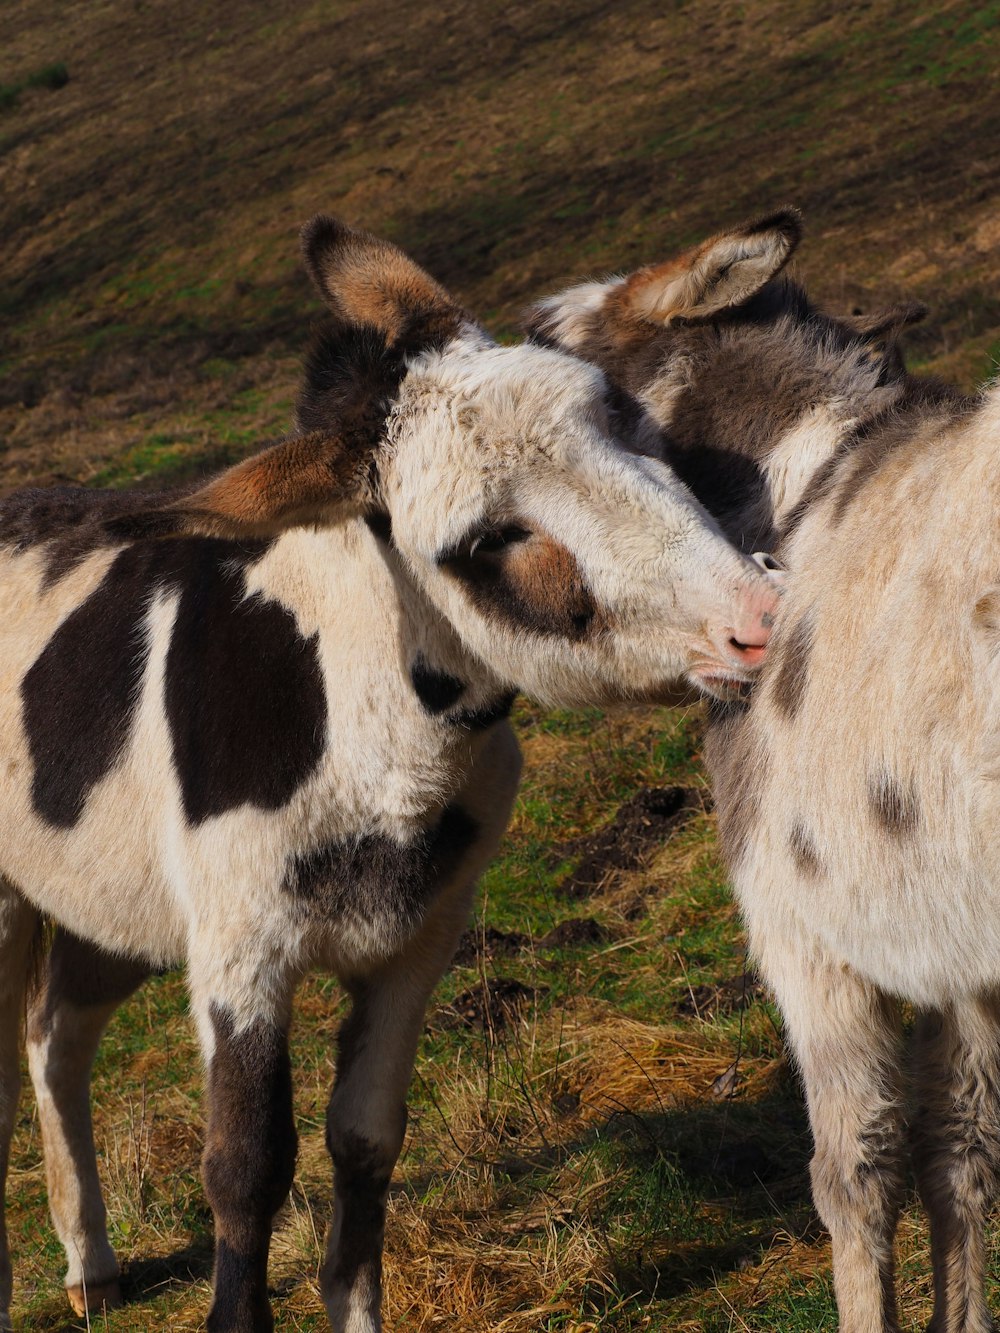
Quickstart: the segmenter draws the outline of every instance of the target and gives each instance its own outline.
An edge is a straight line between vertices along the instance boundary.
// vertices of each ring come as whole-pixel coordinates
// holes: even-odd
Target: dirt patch
[[[557,924],[537,942],[541,949],[556,949],[589,946],[606,942],[610,936],[608,929],[593,917],[567,919]]]
[[[453,961],[453,965],[465,967],[475,966],[480,960],[514,956],[529,944],[529,937],[524,933],[515,931],[507,932],[489,926],[485,931],[477,930],[466,931],[460,939]]]
[[[501,1029],[517,1019],[526,1008],[547,993],[546,988],[530,986],[511,978],[495,977],[464,991],[449,1004],[441,1007],[433,1017],[429,1026],[442,1030],[465,1028]]]
[[[718,982],[689,987],[675,1007],[675,1012],[681,1017],[693,1017],[705,1020],[741,1011],[765,996],[765,989],[754,973],[746,972]]]
[[[575,869],[558,887],[558,892],[565,897],[580,899],[590,897],[602,889],[614,871],[639,869],[649,853],[661,846],[668,838],[687,822],[702,804],[700,794],[694,789],[675,786],[643,788],[621,806],[613,820],[595,833],[575,840],[559,849],[559,859],[580,858]]]

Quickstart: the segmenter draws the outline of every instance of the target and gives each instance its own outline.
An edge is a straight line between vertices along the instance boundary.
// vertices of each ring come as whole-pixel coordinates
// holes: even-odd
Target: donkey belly
[[[770,853],[761,838],[737,873],[735,883],[755,951],[764,955],[775,949],[793,949],[807,957],[818,948],[862,975],[883,990],[920,1006],[939,1007],[958,997],[980,994],[1000,988],[1000,861],[995,869],[975,857],[949,857],[927,846],[911,855],[887,855],[885,847],[872,847],[869,858],[857,844],[844,847],[840,861],[813,848],[809,857]]]

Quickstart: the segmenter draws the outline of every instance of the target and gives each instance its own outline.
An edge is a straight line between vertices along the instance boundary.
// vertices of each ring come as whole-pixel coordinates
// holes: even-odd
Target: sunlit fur
[[[317,372],[322,391],[300,402],[301,432],[195,490],[128,502],[113,522],[94,524],[94,545],[56,562],[63,539],[44,495],[0,511],[0,871],[0,972],[0,1131],[9,1139],[18,1080],[17,1027],[31,933],[40,913],[59,924],[48,973],[32,1004],[28,1038],[56,1229],[66,1249],[69,1298],[118,1301],[117,1264],[108,1243],[87,1108],[90,1063],[106,1019],[150,967],[185,962],[209,1087],[204,1178],[216,1225],[216,1277],[209,1329],[253,1333],[270,1327],[265,1268],[271,1218],[290,1183],[294,1151],[286,1038],[296,984],[309,967],[331,968],[352,993],[326,1125],[336,1170],[336,1204],[321,1287],[337,1333],[378,1333],[384,1193],[402,1141],[407,1084],[428,998],[466,922],[475,881],[495,851],[513,805],[521,759],[505,717],[514,688],[562,705],[649,695],[708,669],[745,681],[758,660],[728,640],[774,613],[775,586],[735,549],[663,464],[634,456],[611,428],[601,373],[562,353],[534,347],[498,348],[455,311],[439,288],[397,250],[321,217],[306,232],[306,263],[341,322],[329,347],[348,350]],[[258,740],[280,708],[295,710],[275,669],[257,701],[252,680],[274,643],[244,643],[242,658],[197,665],[218,636],[221,614],[198,570],[218,559],[243,585],[227,615],[261,613],[282,627],[280,667],[315,663],[316,725],[303,737],[301,774],[276,801],[266,796],[271,764],[295,758],[291,739],[254,760]],[[116,638],[100,623],[38,696],[35,667],[77,611],[100,603],[123,556],[166,562],[200,551],[196,572],[133,587],[134,624]],[[89,696],[56,737],[47,723],[80,669],[105,660],[123,699],[109,765],[53,812],[32,788],[41,772],[56,792],[69,781],[68,747],[85,768],[88,742],[104,744]],[[193,717],[202,699],[240,706],[241,730],[184,750],[168,699],[180,680]],[[186,804],[185,775],[197,780],[227,753],[234,796],[217,790],[199,815]],[[467,534],[514,524],[517,540],[482,573]],[[458,693],[442,705],[419,693],[420,671]],[[177,638],[187,605],[208,608],[184,641]],[[0,1305],[10,1307],[9,1269],[0,1261]],[[387,365],[397,377],[389,391],[377,379]]]
[[[789,571],[781,620],[750,705],[716,710],[705,751],[715,782],[721,837],[757,964],[776,993],[805,1086],[815,1144],[812,1179],[815,1201],[833,1240],[834,1278],[842,1333],[899,1333],[892,1252],[910,1155],[930,1224],[935,1294],[931,1333],[989,1333],[995,1326],[986,1302],[985,1223],[996,1196],[1000,1159],[1000,536],[995,519],[1000,506],[1000,389],[973,399],[906,374],[887,333],[916,317],[912,306],[858,323],[826,321],[802,301],[780,319],[727,317],[715,331],[720,355],[710,383],[724,396],[727,370],[754,341],[764,348],[756,413],[741,420],[742,434],[766,484],[726,516],[732,535],[767,522],[784,534],[776,551]],[[628,345],[640,396],[668,432],[677,425],[682,396],[707,365],[685,356],[684,334],[654,362],[646,352],[662,334],[651,324]],[[592,341],[603,311],[590,297],[585,324],[572,323],[574,350],[604,364],[621,327],[616,283],[604,309],[604,341]],[[916,1010],[909,1079],[904,1067],[903,1004]],[[715,422],[704,447],[723,442],[735,466],[741,446]]]

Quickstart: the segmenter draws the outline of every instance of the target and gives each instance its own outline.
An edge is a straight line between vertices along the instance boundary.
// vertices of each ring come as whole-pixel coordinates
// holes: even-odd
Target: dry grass
[[[503,334],[527,301],[572,279],[664,256],[728,222],[788,200],[805,208],[809,230],[799,272],[834,309],[925,299],[933,315],[910,343],[917,362],[973,385],[1000,359],[998,4],[899,0],[782,6],[769,0],[666,6],[652,1],[542,0],[506,6],[459,0],[420,10],[396,0],[222,6],[179,0],[170,9],[100,0],[9,1],[0,20],[0,223],[0,484],[73,478],[113,485],[173,477],[230,459],[287,427],[312,306],[295,261],[295,228],[320,207],[399,240]],[[740,973],[744,947],[714,851],[714,821],[698,764],[699,717],[662,710],[549,715],[524,706],[518,718],[529,773],[503,854],[483,883],[483,920],[530,937],[530,947],[462,969],[442,983],[441,1004],[497,975],[535,989],[538,1003],[479,1029],[430,1024],[420,1055],[410,1129],[392,1200],[387,1249],[387,1327],[394,1330],[810,1333],[834,1328],[827,1249],[808,1206],[804,1115],[769,1005],[696,1018],[678,1006],[702,987]],[[157,979],[115,1019],[96,1069],[96,1125],[115,1244],[126,1263],[128,1307],[106,1321],[109,1330],[198,1329],[208,1300],[210,1224],[199,1182],[200,1078],[179,977]],[[341,997],[317,978],[300,994],[294,1056],[301,1149],[295,1188],[276,1230],[272,1270],[279,1330],[324,1328],[315,1277],[332,1190],[321,1128]],[[64,1311],[31,1099],[24,1099],[9,1187],[19,1326],[48,1333],[80,1327]],[[591,898],[565,898],[566,847],[608,821],[638,788],[676,783],[699,790],[703,806],[683,829],[628,870],[610,868]],[[913,1208],[900,1231],[901,1284],[908,1328],[929,1317],[927,1237]],[[600,941],[545,948],[545,932],[566,919],[595,919]],[[31,76],[62,60],[69,80],[57,88]]]

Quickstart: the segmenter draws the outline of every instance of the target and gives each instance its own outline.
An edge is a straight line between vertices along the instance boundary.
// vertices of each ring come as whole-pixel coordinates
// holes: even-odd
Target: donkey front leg
[[[56,933],[41,984],[30,1006],[27,1030],[28,1059],[38,1107],[51,1215],[67,1259],[66,1286],[69,1300],[77,1315],[121,1305],[118,1264],[106,1232],[106,1213],[99,1181],[90,1109],[90,1073],[100,1038],[115,1009],[141,984],[151,970],[146,962],[113,956],[59,928]]]
[[[4,1212],[4,1198],[11,1140],[14,1128],[20,1089],[20,1056],[19,1047],[21,1016],[33,936],[38,926],[37,913],[8,885],[0,881],[0,1331],[12,1328],[9,1312],[12,1290],[12,1276]]]
[[[327,1143],[334,1165],[334,1212],[322,1274],[323,1298],[335,1333],[380,1333],[381,1267],[387,1197],[390,1178],[403,1143],[407,1118],[406,1097],[429,996],[453,956],[458,935],[467,916],[472,892],[471,885],[449,895],[447,904],[438,902],[435,922],[428,924],[406,953],[375,973],[347,982],[354,1004],[340,1031],[337,1075],[327,1114]]]
[[[922,1015],[916,1031],[916,1103],[914,1123],[914,1160],[920,1193],[930,1218],[931,1244],[935,1284],[935,1306],[928,1333],[991,1333],[995,1326],[986,1303],[985,1221],[996,1197],[1000,1154],[1000,1004],[994,999],[960,1001],[945,1012]]]
[[[256,948],[249,927],[236,957],[227,957],[216,940],[208,939],[191,952],[190,975],[192,999],[207,1069],[208,1114],[202,1176],[214,1217],[215,1249],[213,1300],[206,1324],[211,1333],[272,1333],[273,1320],[267,1293],[267,1266],[273,1219],[292,1184],[297,1146],[287,1037],[297,972],[282,963],[271,941]]]
[[[509,819],[520,776],[521,756],[510,727],[499,724],[488,735],[460,801],[478,833],[435,896],[420,930],[402,953],[365,975],[345,978],[354,1003],[339,1035],[339,1060],[327,1116],[327,1143],[334,1165],[334,1211],[321,1278],[324,1301],[335,1333],[380,1333],[382,1247],[389,1180],[403,1143],[406,1123],[406,1098],[428,998],[453,957],[460,934],[468,921],[475,882],[495,853]]]
[[[894,1278],[894,1241],[903,1190],[904,1127],[900,1067],[900,1019],[896,1005],[842,964],[814,950],[807,955],[801,943],[774,938],[760,954],[764,973],[775,991],[804,1082],[815,1148],[811,1169],[814,1203],[832,1238],[833,1273],[841,1333],[898,1333]]]

